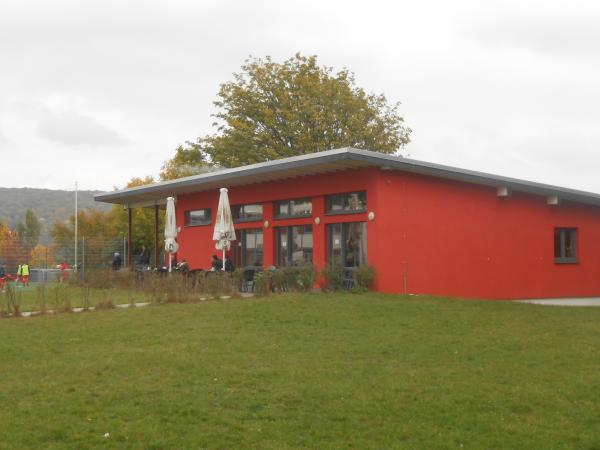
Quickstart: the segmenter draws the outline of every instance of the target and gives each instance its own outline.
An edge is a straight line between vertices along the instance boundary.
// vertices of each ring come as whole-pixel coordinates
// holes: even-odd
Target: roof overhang
[[[511,191],[529,193],[548,197],[555,196],[563,200],[595,205],[600,205],[600,194],[587,192],[522,180],[452,167],[369,151],[350,148],[343,148],[276,160],[234,168],[221,170],[168,181],[95,195],[95,201],[118,204],[130,207],[146,207],[165,204],[166,197],[218,189],[223,186],[232,187],[359,168],[368,167],[378,167],[384,170],[396,170],[452,180],[488,186],[495,188],[504,187]]]

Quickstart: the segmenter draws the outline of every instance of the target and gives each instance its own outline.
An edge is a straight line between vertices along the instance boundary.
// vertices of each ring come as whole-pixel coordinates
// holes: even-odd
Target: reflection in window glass
[[[238,222],[249,221],[262,220],[263,214],[263,208],[261,204],[249,204],[247,205],[240,205],[232,206],[232,214],[234,221]]]
[[[241,231],[242,249],[241,260],[242,266],[263,266],[263,229],[249,229]]]
[[[577,262],[577,228],[555,228],[554,233],[554,253],[556,262]]]
[[[301,200],[293,200],[289,203],[291,203],[291,215],[295,216],[299,216],[308,215],[312,214],[312,203],[310,199],[303,199]]]
[[[328,239],[329,259],[330,263],[347,267],[355,267],[362,266],[367,264],[367,253],[366,226],[366,222],[356,222],[352,223],[334,224],[327,225],[328,233]]]
[[[312,252],[313,248],[312,233],[312,225],[302,225],[304,226],[282,227],[276,229],[277,243],[277,265],[281,267],[286,266],[299,265],[312,262]]]
[[[360,212],[366,210],[366,192],[362,191],[363,192],[358,192],[339,194],[330,195],[326,197],[326,205],[328,213]]]
[[[312,203],[311,199],[297,199],[291,200],[280,201],[276,203],[275,214],[276,212],[276,217],[301,217],[310,216],[312,213]]]
[[[204,208],[206,209],[194,210],[186,211],[184,215],[185,217],[185,225],[188,226],[202,225],[206,225],[211,223],[211,212],[210,208]]]

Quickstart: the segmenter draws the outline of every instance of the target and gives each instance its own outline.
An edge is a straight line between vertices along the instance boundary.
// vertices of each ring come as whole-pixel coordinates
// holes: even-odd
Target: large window
[[[262,220],[263,216],[263,208],[261,204],[248,204],[246,205],[240,205],[232,206],[232,216],[235,222],[242,222],[255,221]]]
[[[276,228],[277,250],[277,265],[281,267],[299,265],[305,263],[312,263],[313,244],[312,233],[312,225],[297,226]]]
[[[555,262],[560,263],[577,263],[577,228],[555,228],[554,233],[554,252]]]
[[[304,199],[299,199],[280,201],[276,202],[275,207],[275,218],[301,217],[307,217],[311,216],[312,212],[312,202],[310,198],[306,198]]]
[[[237,242],[235,244],[235,250],[233,256],[235,266],[241,268],[251,266],[263,267],[263,230],[260,228],[256,229],[247,229],[236,231]]]
[[[353,267],[362,266],[367,264],[367,257],[366,222],[354,222],[352,223],[347,223],[331,224],[327,226],[329,263],[346,267]]]
[[[211,223],[211,208],[204,208],[206,209],[193,210],[185,211],[185,226],[189,226],[208,225]]]
[[[366,209],[366,192],[362,191],[363,192],[357,192],[338,194],[330,195],[326,197],[326,212],[329,214],[354,213],[359,212],[364,212]]]

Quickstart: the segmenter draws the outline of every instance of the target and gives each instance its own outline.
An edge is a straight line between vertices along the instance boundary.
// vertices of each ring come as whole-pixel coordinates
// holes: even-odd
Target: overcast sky
[[[384,93],[389,100],[402,102],[402,116],[414,132],[406,151],[412,158],[592,191],[600,192],[600,2],[584,1],[495,2],[479,1],[242,1],[62,1],[0,0],[0,186],[72,189],[76,180],[83,189],[110,189],[123,186],[131,177],[157,174],[163,161],[171,157],[177,144],[211,132],[213,105],[220,83],[228,81],[249,55],[260,57],[269,55],[280,62],[298,52],[318,55],[321,64],[353,70],[358,84],[373,93]]]

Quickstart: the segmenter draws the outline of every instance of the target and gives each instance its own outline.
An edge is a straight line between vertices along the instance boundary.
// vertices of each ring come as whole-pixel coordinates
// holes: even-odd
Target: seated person
[[[186,274],[189,272],[189,266],[186,260],[184,259],[182,262],[178,263],[177,268],[178,271],[185,275]]]
[[[223,269],[223,261],[216,256],[217,255],[212,255],[211,262],[211,270],[214,271],[219,271]]]
[[[229,255],[227,255],[225,259],[225,271],[231,273],[235,271],[235,267]]]

